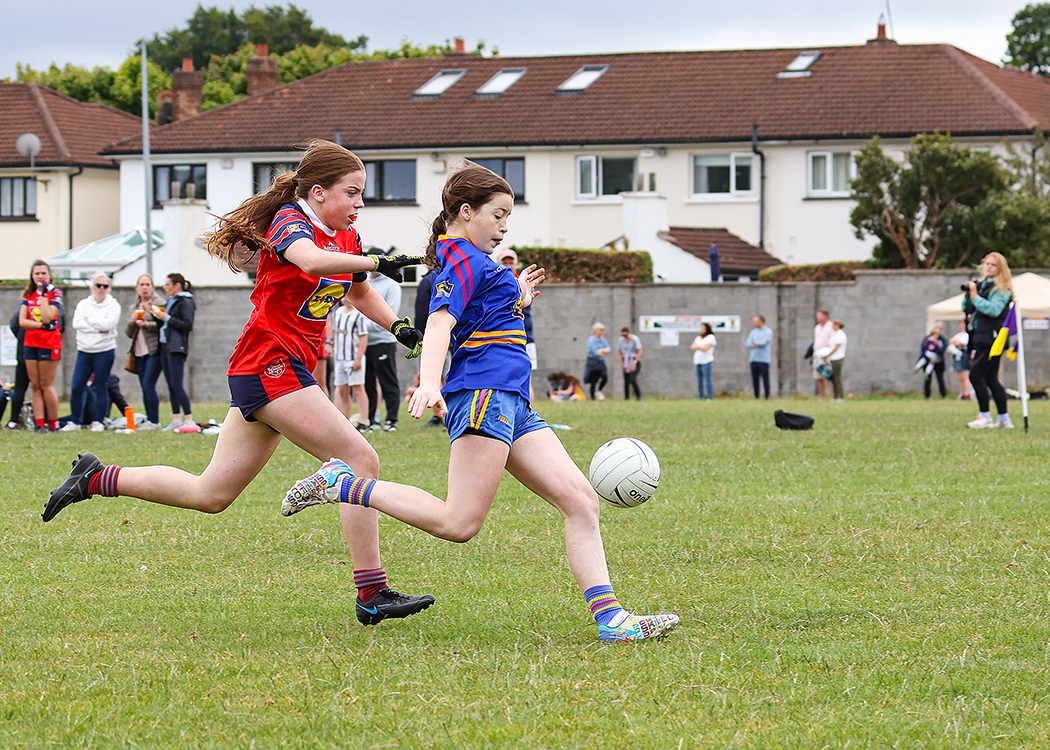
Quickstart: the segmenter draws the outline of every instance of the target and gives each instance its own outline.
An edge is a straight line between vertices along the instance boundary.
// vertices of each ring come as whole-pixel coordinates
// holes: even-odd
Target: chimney
[[[886,20],[884,14],[880,14],[878,21],[877,31],[877,35],[876,39],[879,41],[883,41],[887,40],[886,29]]]
[[[454,41],[455,41],[455,52],[458,54],[465,54],[465,45],[463,37],[456,37]]]
[[[173,95],[171,90],[163,90],[158,93],[157,98],[158,109],[157,120],[157,125],[164,125],[174,120],[173,106],[172,101]]]
[[[257,56],[249,59],[247,63],[247,95],[251,96],[275,88],[278,80],[278,60],[268,57],[268,46],[264,43],[259,43],[257,47]]]
[[[176,70],[172,75],[172,100],[174,121],[180,121],[200,114],[202,105],[203,72],[194,70],[192,58],[183,58],[182,70]]]

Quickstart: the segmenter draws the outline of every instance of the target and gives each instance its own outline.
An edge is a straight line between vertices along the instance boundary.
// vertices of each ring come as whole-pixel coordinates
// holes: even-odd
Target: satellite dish
[[[39,137],[35,133],[27,132],[19,136],[16,141],[16,148],[21,155],[29,157],[31,170],[35,168],[35,155],[41,152],[42,147],[42,143]]]

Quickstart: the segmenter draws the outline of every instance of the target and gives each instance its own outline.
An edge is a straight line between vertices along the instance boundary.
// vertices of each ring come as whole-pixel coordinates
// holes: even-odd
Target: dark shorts
[[[256,410],[280,397],[316,384],[314,377],[304,364],[294,359],[281,357],[273,361],[261,374],[228,376],[228,381],[231,394],[231,406],[239,409],[243,418],[248,422],[257,421],[250,415]]]
[[[529,403],[516,392],[483,389],[457,391],[446,396],[448,411],[445,420],[451,442],[464,434],[477,434],[500,440],[510,446],[519,438],[530,432],[547,427],[547,423],[530,407]]]
[[[29,361],[60,361],[61,348],[44,348],[24,346],[24,360]]]

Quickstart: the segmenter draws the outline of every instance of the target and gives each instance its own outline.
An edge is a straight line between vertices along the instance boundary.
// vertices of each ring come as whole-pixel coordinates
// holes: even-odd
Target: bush
[[[575,283],[648,283],[653,281],[651,256],[646,252],[590,250],[541,247],[513,247],[522,266],[534,264],[546,269],[546,280],[550,282]]]
[[[761,270],[758,277],[759,282],[825,281],[853,281],[857,270],[868,267],[864,262],[832,262],[830,263],[793,266],[789,265],[777,265]]]

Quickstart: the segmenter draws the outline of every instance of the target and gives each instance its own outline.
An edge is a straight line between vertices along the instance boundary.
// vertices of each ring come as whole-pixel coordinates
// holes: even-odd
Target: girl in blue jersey
[[[599,527],[599,498],[543,418],[529,407],[531,364],[527,352],[522,310],[531,304],[545,271],[529,265],[516,279],[511,269],[496,264],[489,256],[506,235],[514,192],[502,177],[473,164],[450,176],[443,191],[443,210],[433,223],[425,262],[436,269],[421,359],[420,384],[410,400],[409,411],[417,420],[431,407],[436,415],[445,414],[451,442],[447,500],[443,501],[418,488],[353,475],[348,464],[333,458],[314,474],[296,483],[288,492],[281,511],[287,516],[316,503],[347,503],[372,507],[445,540],[466,542],[479,531],[491,507],[504,470],[556,508],[563,518],[568,564],[589,605],[603,641],[631,641],[668,634],[680,620],[673,614],[641,616],[630,614],[619,605],[611,585]],[[452,358],[444,390],[441,386],[442,364],[451,342]]]

